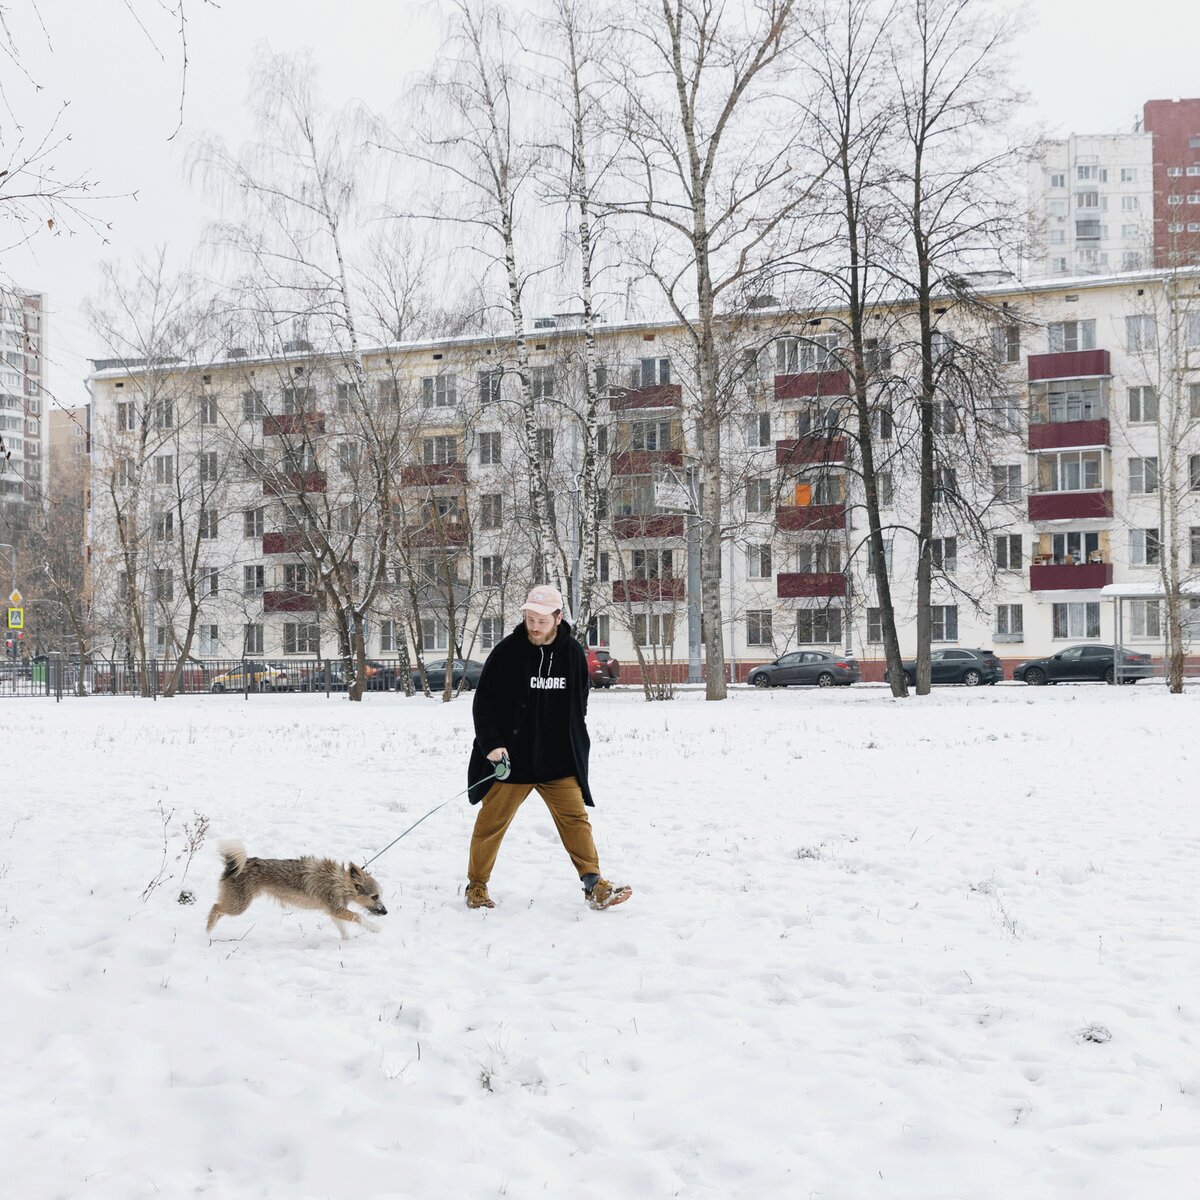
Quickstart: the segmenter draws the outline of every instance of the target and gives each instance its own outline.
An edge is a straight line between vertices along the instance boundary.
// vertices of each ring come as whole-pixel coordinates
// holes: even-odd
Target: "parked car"
[[[981,649],[948,648],[933,651],[930,656],[931,684],[961,684],[968,686],[992,685],[1003,679],[1003,666],[992,650]],[[902,666],[906,682],[911,688],[916,684],[916,659],[902,661]]]
[[[619,681],[620,662],[606,650],[593,648],[587,648],[587,661],[590,683],[593,688],[609,688]]]
[[[248,690],[264,692],[288,690],[289,684],[287,672],[283,668],[254,661],[245,661],[239,667],[216,676],[209,685],[209,690],[214,693]]]
[[[454,659],[452,685],[456,689],[460,687],[464,691],[469,691],[478,685],[480,675],[484,664],[471,660]],[[430,691],[442,691],[445,686],[448,660],[429,661],[425,663],[426,675]],[[421,687],[420,674],[415,668],[412,673],[413,687],[419,691]]]
[[[794,651],[783,655],[773,663],[753,669],[747,679],[750,684],[760,688],[798,685],[813,685],[825,687],[858,683],[861,677],[859,666],[854,659],[821,651]]]
[[[1110,645],[1085,644],[1068,648],[1046,657],[1022,662],[1013,669],[1013,679],[1037,686],[1072,681],[1093,681],[1111,684],[1116,682],[1115,649]],[[1149,655],[1123,650],[1121,665],[1122,682],[1131,684],[1154,675],[1153,659]]]
[[[326,686],[326,672],[328,668],[329,690],[347,690],[349,677],[347,665],[343,660],[335,660],[317,669],[302,672],[299,684],[300,691],[324,691]],[[395,667],[371,660],[365,660],[365,691],[391,690],[395,687],[396,679]]]

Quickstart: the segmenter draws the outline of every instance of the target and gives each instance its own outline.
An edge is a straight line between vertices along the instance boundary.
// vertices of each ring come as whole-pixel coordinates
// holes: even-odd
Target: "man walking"
[[[585,721],[590,686],[585,654],[562,616],[563,601],[559,590],[545,584],[532,589],[522,609],[524,621],[494,648],[485,663],[473,701],[475,738],[468,770],[471,803],[482,802],[471,838],[466,901],[469,908],[494,908],[487,887],[504,835],[528,793],[536,789],[549,808],[560,838],[582,882],[585,899],[593,909],[604,909],[630,898],[632,888],[615,886],[602,877],[586,807],[594,805],[588,783],[589,738]],[[504,759],[510,760],[508,774],[485,790],[484,785]]]

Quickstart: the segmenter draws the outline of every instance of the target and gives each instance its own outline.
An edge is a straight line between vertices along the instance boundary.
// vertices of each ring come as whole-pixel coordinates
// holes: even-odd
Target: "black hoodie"
[[[586,656],[565,620],[559,624],[554,642],[545,647],[530,643],[523,622],[490,652],[474,694],[473,715],[476,735],[468,770],[469,792],[470,803],[477,803],[488,790],[486,780],[494,768],[485,755],[502,745],[508,749],[512,767],[508,783],[538,783],[573,775],[578,779],[587,806],[593,805],[587,777],[590,742],[585,723],[589,686]]]

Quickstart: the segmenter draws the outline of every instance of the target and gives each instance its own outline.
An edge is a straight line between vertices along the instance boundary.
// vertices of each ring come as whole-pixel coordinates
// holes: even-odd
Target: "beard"
[[[526,631],[527,637],[532,644],[538,646],[547,646],[554,642],[557,636],[558,631],[557,626],[551,628],[548,632],[536,634],[526,626]]]

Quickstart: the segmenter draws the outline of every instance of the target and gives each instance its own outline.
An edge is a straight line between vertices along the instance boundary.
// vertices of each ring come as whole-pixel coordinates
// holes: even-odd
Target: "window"
[[[593,647],[610,645],[610,620],[607,614],[592,618],[588,625],[587,639],[588,645]]]
[[[931,640],[935,642],[948,642],[958,640],[958,610],[956,605],[947,605],[943,606],[933,605],[931,609]]]
[[[770,610],[749,610],[747,614],[746,628],[747,646],[769,646],[773,645],[772,632],[772,614]]]
[[[796,573],[807,574],[813,573],[820,574],[838,573],[841,569],[841,546],[835,541],[822,541],[820,542],[803,542],[796,546],[791,555],[792,568]]]
[[[784,374],[807,373],[838,365],[836,354],[838,342],[837,335],[815,335],[807,338],[788,337],[780,338],[776,345],[777,373]]]
[[[398,647],[397,640],[397,623],[392,619],[385,618],[380,621],[379,646],[381,653],[395,653]]]
[[[1066,239],[1065,230],[1059,228],[1051,229],[1049,240],[1051,245],[1064,245]]]
[[[284,386],[282,390],[283,413],[289,415],[299,415],[316,407],[313,389],[307,386]]]
[[[153,530],[155,541],[168,541],[173,535],[173,513],[169,511],[154,513],[153,522]]]
[[[876,484],[879,504],[881,508],[890,507],[893,503],[893,492],[892,475],[890,470],[876,473]]]
[[[260,624],[244,624],[243,653],[248,655],[263,654],[264,638],[264,627]]]
[[[800,438],[813,434],[822,434],[836,430],[839,424],[837,408],[831,405],[812,403],[801,407],[797,413],[797,433]]]
[[[1051,173],[1049,185],[1051,189],[1061,189],[1066,187],[1066,177],[1065,173]]]
[[[456,374],[441,374],[434,377],[423,377],[422,382],[422,403],[424,408],[443,407],[453,407],[456,403]]]
[[[502,372],[497,370],[479,372],[478,377],[480,405],[498,404],[501,400],[502,378]]]
[[[217,510],[206,507],[202,507],[199,514],[199,526],[198,537],[203,540],[215,540],[218,536],[218,515]]]
[[[1129,486],[1130,494],[1152,494],[1157,492],[1158,486],[1158,461],[1156,456],[1141,458],[1133,458],[1129,460]]]
[[[632,570],[634,578],[641,579],[674,578],[672,550],[634,549],[632,553]]]
[[[939,401],[935,399],[932,403],[932,428],[935,435],[944,436],[953,435],[959,429],[957,414],[953,400],[948,398]]]
[[[1134,251],[1124,251],[1122,257],[1122,268],[1126,270],[1131,270],[1140,269],[1143,264],[1143,258],[1140,252]]]
[[[481,586],[488,588],[497,588],[503,586],[503,565],[502,556],[496,555],[489,555],[480,557],[481,575]]]
[[[302,563],[284,564],[283,572],[284,584],[284,590],[301,593],[309,591],[309,573],[307,565]]]
[[[944,537],[931,539],[930,545],[932,565],[934,569],[947,574],[952,574],[956,572],[957,564],[957,537]]]
[[[1020,363],[1020,327],[1016,325],[1006,325],[992,330],[993,347],[997,358],[1001,363],[1012,364]]]
[[[816,609],[802,609],[797,612],[797,642],[804,644],[840,644],[842,633],[842,610],[839,606]]]
[[[596,428],[596,441],[595,443],[597,456],[602,457],[608,455],[608,428],[604,425],[598,425]]]
[[[1200,204],[1200,193],[1189,193],[1187,196],[1187,204]]]
[[[867,643],[883,643],[882,609],[877,607],[867,607]]]
[[[243,420],[248,421],[260,420],[267,415],[264,400],[260,391],[253,389],[242,393],[242,406]]]
[[[749,446],[753,448],[763,448],[771,446],[771,418],[770,413],[754,413],[749,419],[747,429],[747,441]]]
[[[481,465],[498,465],[501,460],[501,434],[497,432],[486,432],[479,434],[479,456]]]
[[[303,654],[317,654],[319,650],[320,634],[319,625],[315,623],[284,623],[284,653],[288,655]]]
[[[957,493],[956,470],[949,468],[937,468],[933,493],[933,504],[947,504],[951,502]]]
[[[1080,210],[1102,210],[1107,208],[1106,197],[1101,197],[1099,193],[1095,191],[1076,192],[1076,207]]]
[[[1140,232],[1139,227],[1135,224],[1126,224],[1121,226],[1121,238],[1130,239],[1138,237]]]
[[[633,420],[629,426],[630,449],[634,451],[645,451],[668,450],[673,448],[672,426],[670,420]]]
[[[890,370],[892,365],[891,349],[887,340],[878,338],[865,338],[863,342],[864,352],[864,364],[867,373],[873,375]]]
[[[1099,241],[1102,236],[1102,228],[1099,220],[1076,220],[1076,241]]]
[[[1100,603],[1065,603],[1052,605],[1052,637],[1058,639],[1100,638]]]
[[[1108,174],[1107,168],[1096,165],[1077,165],[1076,172],[1077,181],[1107,182]]]
[[[157,568],[153,572],[153,580],[154,598],[159,601],[169,602],[173,600],[173,576],[169,569]]]
[[[1122,202],[1121,205],[1122,211],[1129,212],[1138,211],[1140,208],[1140,201],[1138,196],[1134,195],[1128,195],[1121,198]]]
[[[1188,460],[1189,470],[1189,487],[1191,491],[1200,491],[1200,455],[1190,455]]]
[[[264,566],[260,564],[243,566],[243,595],[258,595],[264,590]]]
[[[755,544],[747,547],[748,577],[754,579],[770,579],[772,575],[772,547],[768,544]]]
[[[218,454],[214,451],[199,453],[198,462],[199,480],[203,483],[216,483],[219,477]]]
[[[1194,567],[1200,566],[1200,526],[1194,526],[1189,529],[1190,537],[1190,565]]]
[[[634,634],[636,642],[639,646],[671,646],[674,641],[674,618],[672,614],[636,614],[634,620]]]
[[[554,430],[547,428],[538,428],[535,450],[539,461],[545,465],[552,463],[554,451]]]
[[[174,455],[159,455],[154,458],[154,472],[156,484],[168,484],[174,481]]]
[[[894,435],[894,425],[893,412],[890,405],[873,408],[870,413],[870,427],[872,436],[878,440],[891,440]]]
[[[134,460],[126,455],[116,460],[115,467],[116,481],[119,486],[133,486],[136,474]]]
[[[261,479],[267,469],[265,451],[258,449],[245,449],[241,454],[242,473],[245,478],[251,480]]]
[[[1158,418],[1158,400],[1156,389],[1150,386],[1139,386],[1128,388],[1129,421],[1133,423],[1144,422],[1155,422]]]
[[[1162,637],[1162,610],[1160,602],[1149,600],[1132,600],[1130,606],[1132,637],[1157,639]]]
[[[134,407],[131,402],[117,402],[115,406],[118,432],[131,432],[135,426],[135,416]]]
[[[1099,381],[1068,380],[1050,382],[1039,396],[1035,392],[1035,403],[1031,418],[1035,423],[1045,422],[1054,423],[1098,419],[1105,416],[1104,393]]]
[[[1200,176],[1200,164],[1194,164],[1188,166],[1186,169],[1186,175],[1190,177],[1196,176]]]
[[[1019,502],[1022,496],[1021,471],[1020,465],[1005,465],[992,468],[994,496],[998,501],[1008,503]]]
[[[772,504],[772,483],[770,479],[759,478],[747,481],[746,488],[746,507],[747,513],[753,514],[770,512]]]
[[[264,530],[264,508],[259,508],[243,510],[244,526],[243,536],[247,538],[262,538]]]
[[[1072,321],[1053,322],[1048,325],[1048,347],[1050,352],[1072,352],[1081,350],[1094,349],[1096,345],[1096,321],[1092,319]]]
[[[347,474],[353,473],[357,468],[359,457],[359,443],[352,441],[344,440],[339,442],[337,447],[339,467],[341,472]]]
[[[1168,232],[1173,234],[1182,233],[1185,231],[1185,224],[1181,222],[1173,222],[1168,224]]]
[[[1200,383],[1193,383],[1189,385],[1189,418],[1193,420],[1200,420]]]
[[[1137,566],[1151,566],[1158,565],[1160,558],[1160,551],[1159,528],[1130,529],[1130,556],[1131,564]]]
[[[1022,544],[1020,535],[994,535],[994,555],[997,568],[1001,570],[1020,571],[1023,564]]]
[[[1061,274],[1066,272],[1067,268],[1067,259],[1064,257],[1055,257],[1051,259],[1051,271]]]
[[[535,401],[546,400],[553,400],[555,395],[555,370],[553,366],[533,366],[531,370],[530,378],[531,394]]]
[[[670,362],[668,358],[641,358],[631,369],[631,387],[636,389],[650,386],[668,384],[671,380]]]
[[[215,396],[207,394],[201,394],[197,400],[199,422],[200,426],[216,426],[218,417],[217,400]]]
[[[996,611],[995,640],[1014,642],[1023,640],[1023,608],[1021,604],[998,604]]]
[[[1039,455],[1037,459],[1037,490],[1042,492],[1091,491],[1100,490],[1102,486],[1102,451],[1068,451],[1060,453]]]
[[[156,401],[154,405],[154,426],[159,429],[170,429],[174,427],[173,414],[173,400],[169,398]]]
[[[480,503],[480,524],[482,529],[498,529],[502,526],[503,516],[503,497],[499,494],[486,494],[481,496]]]
[[[610,578],[610,565],[609,554],[606,552],[602,552],[598,555],[597,574],[598,582],[608,582]]]
[[[1138,177],[1138,172],[1136,167],[1122,167],[1120,170],[1120,182],[1136,182]]]
[[[457,438],[451,435],[424,438],[422,442],[423,462],[427,465],[451,464],[457,462]]]
[[[883,543],[883,563],[885,572],[890,576],[893,563],[893,538],[884,538]],[[867,540],[867,564],[868,570],[874,577],[876,566],[876,557],[873,541]]]
[[[1126,351],[1130,353],[1139,353],[1154,350],[1157,345],[1155,318],[1149,315],[1136,315],[1125,317],[1126,335]]]
[[[200,576],[200,596],[215,596],[219,594],[219,572],[217,568],[207,567],[201,569]]]

